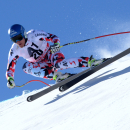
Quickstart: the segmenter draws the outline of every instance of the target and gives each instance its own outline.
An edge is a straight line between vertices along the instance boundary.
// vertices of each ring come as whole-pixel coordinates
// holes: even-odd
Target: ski
[[[52,86],[37,93],[29,96],[28,98],[27,96],[27,101],[29,102],[33,101],[38,98],[58,88],[59,86],[59,90],[62,92],[68,89],[80,81],[94,73],[108,65],[121,58],[130,53],[130,48],[128,48],[128,49],[122,52],[108,60],[97,66],[91,69],[92,68],[90,68],[79,73],[65,80],[63,80],[63,81]]]
[[[112,59],[110,58],[103,58],[103,62],[100,64],[96,66],[93,67],[93,66],[86,70],[84,71],[86,72],[81,74],[83,75],[80,75],[76,78],[72,80],[69,82],[68,82],[65,84],[59,87],[59,91],[62,92],[63,92],[71,87],[80,81],[92,74],[93,71],[93,73],[99,70],[95,69],[95,71],[94,68],[96,68],[98,66],[99,66],[108,60]],[[101,68],[102,68],[102,67],[101,66]],[[91,72],[91,73],[90,74],[90,72]]]

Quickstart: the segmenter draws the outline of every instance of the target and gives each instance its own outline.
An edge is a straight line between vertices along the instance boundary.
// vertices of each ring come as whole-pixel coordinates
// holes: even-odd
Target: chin
[[[23,48],[23,46],[18,46],[21,48]]]

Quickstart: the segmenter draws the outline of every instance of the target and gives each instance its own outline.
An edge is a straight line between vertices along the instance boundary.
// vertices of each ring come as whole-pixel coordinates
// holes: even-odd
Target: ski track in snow
[[[27,96],[37,91],[34,91],[25,95],[14,98],[0,103],[0,130],[130,130],[130,82],[130,61],[128,57],[125,57],[121,59],[95,73],[87,78],[83,80],[66,91],[61,94],[57,89],[46,95],[32,102],[27,102],[26,100]],[[41,90],[36,90],[39,91]]]

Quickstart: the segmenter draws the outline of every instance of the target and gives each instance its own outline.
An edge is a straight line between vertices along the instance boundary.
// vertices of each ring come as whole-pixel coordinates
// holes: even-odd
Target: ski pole
[[[17,87],[22,87],[31,82],[37,81],[42,83],[48,86],[50,86],[50,85],[40,80],[31,80],[26,83],[20,86],[14,86]]]
[[[61,48],[67,45],[75,44],[85,42],[91,40],[100,38],[109,36],[121,34],[130,33],[130,31],[126,31],[128,32],[123,32],[110,34],[100,36],[88,39],[76,42],[68,43],[61,46],[59,47]]]

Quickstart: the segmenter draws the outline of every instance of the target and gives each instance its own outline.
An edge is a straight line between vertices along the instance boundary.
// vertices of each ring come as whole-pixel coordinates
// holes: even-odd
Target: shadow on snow
[[[130,67],[128,67],[120,71],[116,72],[103,76],[105,74],[114,70],[114,69],[107,71],[91,79],[77,87],[70,91],[62,95],[57,95],[57,97],[51,101],[45,104],[46,105],[50,104],[62,98],[71,93],[72,93],[76,94],[85,90],[91,87],[96,84],[98,84],[98,83],[109,79],[112,78],[119,76],[126,73],[130,72]],[[103,77],[100,77],[101,76]]]

